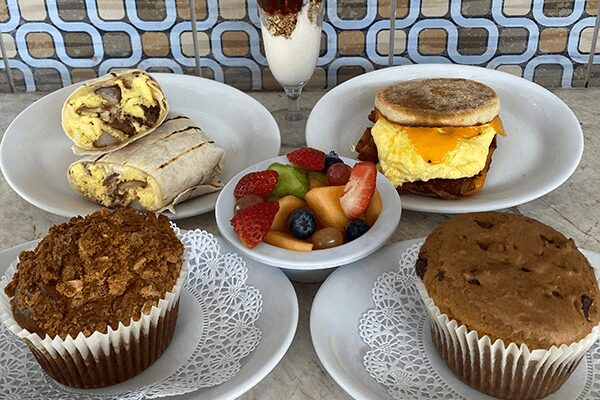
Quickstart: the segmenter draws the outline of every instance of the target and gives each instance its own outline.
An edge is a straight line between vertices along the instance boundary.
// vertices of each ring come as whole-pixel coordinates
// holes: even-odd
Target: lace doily
[[[466,398],[450,386],[436,371],[425,349],[424,332],[429,329],[427,313],[415,286],[416,275],[413,270],[422,244],[415,244],[408,248],[402,255],[399,261],[399,270],[382,274],[376,281],[372,291],[375,307],[364,313],[359,324],[359,335],[370,348],[363,357],[363,365],[371,377],[386,387],[390,396],[397,400],[419,400],[423,399],[444,400],[462,400]],[[585,356],[585,382],[577,400],[600,399],[600,344],[596,343]]]
[[[242,359],[250,354],[260,343],[261,331],[255,326],[262,309],[262,299],[258,289],[247,285],[247,269],[245,261],[239,255],[231,253],[223,254],[216,238],[205,230],[181,231],[173,225],[175,231],[184,244],[189,263],[188,278],[181,295],[190,294],[185,298],[192,304],[188,309],[193,319],[193,328],[199,333],[195,341],[184,345],[189,349],[178,368],[174,368],[166,378],[153,382],[144,382],[144,373],[116,386],[122,391],[116,392],[114,387],[86,391],[66,387],[57,383],[45,374],[25,344],[0,323],[0,398],[7,400],[51,399],[72,400],[110,399],[127,400],[137,400],[179,395],[226,382],[240,370]],[[180,307],[179,324],[184,316]],[[155,364],[160,363],[166,352]],[[176,337],[172,341],[186,339]]]

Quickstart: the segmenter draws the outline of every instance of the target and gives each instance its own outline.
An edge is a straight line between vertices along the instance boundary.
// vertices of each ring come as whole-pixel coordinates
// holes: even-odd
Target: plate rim
[[[283,336],[283,340],[260,370],[256,370],[251,376],[241,382],[236,386],[215,397],[208,397],[201,391],[204,389],[208,390],[226,385],[233,380],[235,376],[230,380],[219,385],[200,389],[180,395],[165,397],[176,399],[191,399],[232,400],[237,398],[250,390],[256,386],[270,374],[284,357],[290,349],[298,327],[299,317],[299,304],[297,294],[291,282],[279,268],[274,268],[251,259],[245,259],[246,264],[250,263],[259,264],[254,266],[263,269],[265,274],[271,276],[273,281],[280,280],[285,287],[279,286],[288,293],[292,308],[288,311],[292,322]],[[16,260],[20,252],[31,248],[39,243],[42,239],[31,240],[0,251],[0,259],[7,258],[11,260]],[[221,236],[212,234],[220,244],[222,253],[229,253],[236,250],[226,239]],[[2,276],[8,266],[12,261],[7,264],[0,264],[0,276]],[[259,320],[265,315],[263,308]],[[244,363],[238,374],[244,368],[246,364]],[[188,230],[181,229],[181,232],[187,232]],[[264,296],[264,291],[261,291],[261,296]],[[260,347],[260,342],[256,350]]]
[[[346,273],[352,275],[356,275],[357,269],[350,272],[345,269],[338,268],[322,284],[314,298],[311,307],[309,323],[311,340],[314,349],[320,362],[329,375],[347,394],[356,399],[375,400],[383,400],[384,398],[378,397],[374,398],[371,391],[365,392],[361,387],[360,381],[347,376],[347,373],[339,368],[337,363],[332,362],[331,351],[327,350],[329,348],[327,338],[317,334],[316,324],[317,314],[321,312],[318,310],[327,303],[327,299],[329,288],[339,275]],[[388,244],[379,249],[376,254],[384,251],[392,253],[397,252],[401,254],[412,245],[424,242],[426,237],[418,238],[400,241]],[[592,257],[598,260],[598,268],[600,271],[600,253],[577,246],[579,250],[588,260]],[[382,267],[377,273],[374,280],[369,283],[370,292],[369,302],[372,303],[372,288],[379,277],[385,273],[389,272],[386,268]],[[348,333],[359,337],[358,328],[359,320],[356,320],[356,331]],[[361,315],[368,310],[373,309],[374,303],[361,311]],[[375,384],[380,385],[385,391],[385,386],[377,382],[369,376]],[[399,269],[396,265],[392,271]],[[363,260],[357,262],[365,262]],[[365,345],[361,340],[361,344]]]
[[[244,175],[257,170],[258,165],[287,160],[286,156],[282,155],[259,162],[242,171],[232,178],[221,191],[217,200],[215,211],[215,219],[221,236],[231,244],[236,250],[258,262],[288,270],[301,271],[317,271],[345,265],[367,257],[376,252],[390,240],[401,221],[402,209],[402,201],[396,190],[390,184],[386,191],[390,200],[398,200],[397,211],[393,206],[387,210],[386,215],[381,214],[378,218],[380,225],[376,222],[373,226],[377,226],[386,239],[375,245],[370,245],[368,241],[361,249],[367,248],[367,252],[354,253],[325,260],[304,260],[302,255],[313,253],[292,252],[295,257],[283,261],[284,254],[280,257],[258,253],[252,249],[246,248],[239,240],[229,225],[229,221],[223,207],[225,193],[233,192],[233,182],[237,182]],[[280,251],[291,252],[266,243],[261,243],[265,248]],[[382,174],[378,172],[378,182],[382,181],[387,187],[389,183]],[[393,218],[396,223],[384,223],[382,216]],[[355,163],[360,161],[344,157],[340,157],[345,162]],[[380,192],[383,200],[385,195]]]
[[[10,188],[24,200],[37,208],[50,213],[64,217],[70,218],[74,216],[81,215],[78,211],[73,211],[69,212],[62,208],[47,204],[41,199],[37,197],[33,197],[26,193],[24,188],[16,182],[11,175],[6,172],[10,168],[4,160],[3,154],[8,151],[6,148],[6,141],[7,133],[15,130],[14,126],[17,120],[25,118],[30,111],[38,102],[47,101],[52,101],[51,97],[57,96],[61,93],[71,91],[84,84],[95,79],[91,79],[72,84],[49,93],[36,100],[20,112],[9,124],[4,133],[0,142],[0,170]],[[269,131],[273,131],[276,142],[277,155],[281,150],[281,133],[276,121],[271,112],[260,102],[248,94],[232,86],[206,78],[192,75],[169,73],[157,73],[151,72],[149,74],[157,78],[161,86],[166,85],[159,80],[183,81],[184,80],[197,81],[199,85],[207,85],[225,90],[242,96],[252,104],[260,109],[264,110],[264,121],[270,125]],[[210,196],[214,197],[209,206],[199,207],[184,213],[180,212],[174,214],[167,211],[163,213],[174,220],[192,217],[210,212],[214,210],[218,192],[204,195],[208,198]],[[103,207],[89,200],[91,205],[100,209]]]
[[[501,76],[511,81],[517,82],[550,98],[562,108],[568,117],[573,129],[572,135],[576,148],[576,152],[566,168],[561,171],[551,184],[547,184],[536,191],[527,191],[518,197],[512,196],[502,199],[493,199],[481,205],[460,204],[460,199],[432,206],[418,201],[411,201],[421,198],[416,195],[404,195],[404,209],[413,211],[433,213],[460,214],[459,213],[493,211],[513,207],[530,202],[554,191],[566,182],[578,168],[583,155],[585,138],[581,125],[572,109],[554,93],[536,83],[506,72],[477,66],[453,64],[441,64],[423,63],[388,67],[362,74],[350,79],[335,87],[323,95],[312,109],[307,121],[305,132],[306,141],[308,145],[315,145],[318,129],[318,118],[319,108],[346,89],[359,84],[363,80],[376,79],[394,73],[401,73],[405,71],[428,69],[423,75],[441,76],[445,71],[480,73]]]

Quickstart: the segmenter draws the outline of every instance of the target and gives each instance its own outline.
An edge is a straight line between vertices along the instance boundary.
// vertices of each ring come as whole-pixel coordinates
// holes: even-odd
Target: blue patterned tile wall
[[[138,67],[150,70],[192,74],[196,71],[189,0],[0,0],[0,28],[2,40],[17,90],[51,90],[106,73],[112,68]],[[478,65],[507,71],[549,86],[583,86],[590,52],[598,6],[598,0],[398,0],[396,12],[396,30],[393,36],[394,64],[425,63],[456,63]],[[271,74],[262,48],[256,0],[195,0],[200,60],[203,75],[248,90],[280,90]],[[326,0],[321,55],[309,88],[329,88],[358,74],[388,65],[390,17],[392,13],[390,0]],[[593,58],[591,85],[600,86],[600,54]],[[0,76],[0,89],[6,90],[7,76],[3,72]]]

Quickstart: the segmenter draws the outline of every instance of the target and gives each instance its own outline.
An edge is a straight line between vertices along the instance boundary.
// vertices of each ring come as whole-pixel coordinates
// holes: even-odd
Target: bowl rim
[[[264,170],[273,162],[289,163],[285,155],[262,161],[251,166],[240,172],[229,181],[221,191],[217,200],[215,208],[215,216],[218,228],[222,236],[238,250],[245,255],[259,262],[269,265],[292,270],[318,270],[345,265],[364,258],[373,253],[386,244],[396,230],[400,220],[402,207],[400,196],[389,180],[382,174],[378,172],[377,177],[377,188],[380,194],[383,206],[380,214],[376,222],[366,234],[351,242],[334,248],[304,252],[294,251],[282,249],[263,242],[252,249],[247,248],[239,239],[230,225],[230,220],[233,216],[233,207],[235,203],[233,193],[236,184],[245,175],[251,172]],[[347,164],[352,166],[359,161],[345,157],[339,157]]]

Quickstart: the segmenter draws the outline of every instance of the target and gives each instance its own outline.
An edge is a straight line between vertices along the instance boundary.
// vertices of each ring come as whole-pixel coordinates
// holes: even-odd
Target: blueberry
[[[326,156],[324,169],[323,170],[324,173],[326,173],[330,166],[337,163],[343,163],[343,162],[339,157],[335,151],[330,151]]]
[[[360,219],[356,219],[348,223],[345,228],[345,237],[347,242],[353,241],[361,236],[367,232],[371,228],[364,220]]]
[[[291,213],[289,217],[288,224],[289,229],[292,234],[297,238],[303,240],[308,238],[313,235],[316,230],[316,220],[312,212],[305,208],[300,208]]]

